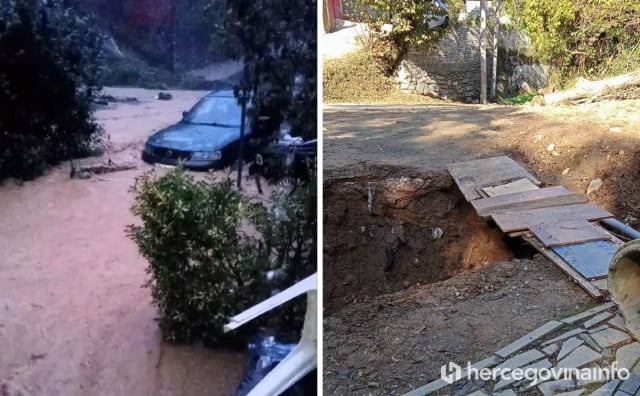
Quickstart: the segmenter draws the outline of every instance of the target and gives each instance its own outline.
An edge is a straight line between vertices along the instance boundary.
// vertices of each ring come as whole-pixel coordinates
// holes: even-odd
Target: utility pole
[[[241,103],[241,120],[240,133],[239,152],[237,162],[237,188],[241,190],[241,183],[243,162],[244,152],[245,130],[246,118],[246,109],[248,94],[243,90],[241,90],[240,93],[242,95],[240,99]]]
[[[493,36],[492,73],[492,77],[490,94],[491,100],[495,102],[496,98],[497,72],[498,50],[498,40],[500,32],[500,11],[502,3],[502,0],[495,0],[494,9],[495,16]]]
[[[480,81],[480,104],[487,104],[487,72],[486,51],[487,41],[486,32],[486,28],[487,0],[481,0],[480,3],[480,59],[481,63],[480,68],[481,72]]]

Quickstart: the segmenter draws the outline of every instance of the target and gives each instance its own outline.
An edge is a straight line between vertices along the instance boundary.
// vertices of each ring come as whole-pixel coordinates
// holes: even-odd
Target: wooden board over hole
[[[528,179],[524,178],[508,183],[491,187],[483,187],[482,190],[490,197],[502,196],[502,195],[521,192],[536,190],[540,188]]]
[[[467,201],[470,201],[482,198],[476,189],[484,186],[493,185],[502,181],[513,180],[521,178],[526,178],[536,185],[541,185],[540,181],[538,180],[519,164],[507,156],[494,157],[451,164],[446,167]]]
[[[541,224],[548,224],[560,221],[579,220],[597,220],[614,216],[605,210],[591,203],[584,204],[579,204],[542,208],[492,214],[491,217],[502,231],[507,233],[529,229],[534,226]]]
[[[556,206],[561,206],[570,204],[587,203],[588,201],[585,196],[577,194],[573,194],[563,186],[553,186],[534,190],[502,195],[495,197],[487,198],[471,201],[472,205],[480,217],[486,218],[495,213],[503,213],[509,211],[531,209]]]
[[[531,227],[532,232],[542,243],[546,247],[552,247],[601,240],[610,240],[612,236],[603,229],[590,223],[586,220],[569,220],[550,223],[539,224]]]

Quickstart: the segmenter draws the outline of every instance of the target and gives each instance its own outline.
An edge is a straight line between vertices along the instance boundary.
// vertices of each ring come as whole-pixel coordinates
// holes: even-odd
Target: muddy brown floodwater
[[[139,155],[147,135],[174,122],[205,93],[172,90],[173,101],[154,101],[157,92],[139,89],[107,89],[107,93],[120,97],[129,96],[137,97],[141,103],[111,105],[96,112],[96,117],[110,136],[111,147],[104,156],[116,162],[134,161],[138,169],[95,176],[88,180],[69,179],[69,164],[58,166],[46,175],[20,186],[9,180],[0,187],[0,390],[19,391],[26,395],[230,395],[235,391],[245,368],[246,356],[241,352],[190,346],[171,345],[163,342],[155,319],[157,310],[151,305],[150,291],[144,287],[146,261],[138,254],[136,245],[125,236],[125,226],[135,221],[129,210],[133,197],[128,191],[135,177],[151,167],[140,162]]]

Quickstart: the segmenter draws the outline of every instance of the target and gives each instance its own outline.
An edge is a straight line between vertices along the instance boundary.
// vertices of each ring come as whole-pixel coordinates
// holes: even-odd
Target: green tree
[[[408,51],[412,47],[427,47],[434,42],[440,39],[446,30],[442,29],[433,30],[429,29],[428,22],[435,19],[439,16],[443,16],[445,12],[430,1],[420,0],[351,0],[346,2],[346,8],[351,10],[348,18],[367,24],[370,30],[367,45],[385,75],[389,76],[393,74]]]
[[[102,38],[89,17],[77,12],[63,0],[51,0],[46,2],[23,0],[0,1],[0,179],[9,176],[32,178],[41,173],[47,166],[74,156],[85,155],[101,136],[101,129],[92,119],[92,100],[100,90],[100,67],[103,54]]]
[[[523,18],[527,31],[536,51],[544,62],[553,62],[557,64],[562,64],[570,60],[570,38],[575,28],[576,10],[572,0],[539,0],[535,1],[526,1],[524,8],[524,13]]]
[[[578,76],[597,78],[610,74],[624,73],[640,67],[640,3],[623,0],[584,1],[576,0],[505,0],[507,10],[511,15],[516,27],[528,33],[537,57],[542,61],[555,67],[561,77],[561,83]]]
[[[316,138],[317,110],[317,8],[315,0],[210,0],[210,5],[216,5],[225,10],[224,23],[217,25],[217,37],[221,34],[226,35],[232,56],[244,62],[243,78],[236,88],[237,95],[242,100],[252,97],[256,112],[276,112],[292,125],[292,134],[307,139]],[[275,136],[266,136],[267,139]]]

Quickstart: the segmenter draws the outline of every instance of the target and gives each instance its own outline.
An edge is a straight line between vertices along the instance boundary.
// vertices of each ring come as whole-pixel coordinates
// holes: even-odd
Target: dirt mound
[[[394,292],[415,284],[424,284],[446,279],[465,270],[479,268],[488,263],[512,259],[513,255],[502,239],[502,234],[479,219],[471,207],[464,200],[446,171],[417,172],[401,168],[379,168],[372,174],[328,181],[324,187],[324,229],[331,231],[325,233],[324,262],[324,304],[326,312],[332,312],[348,302],[361,301],[382,294]]]

